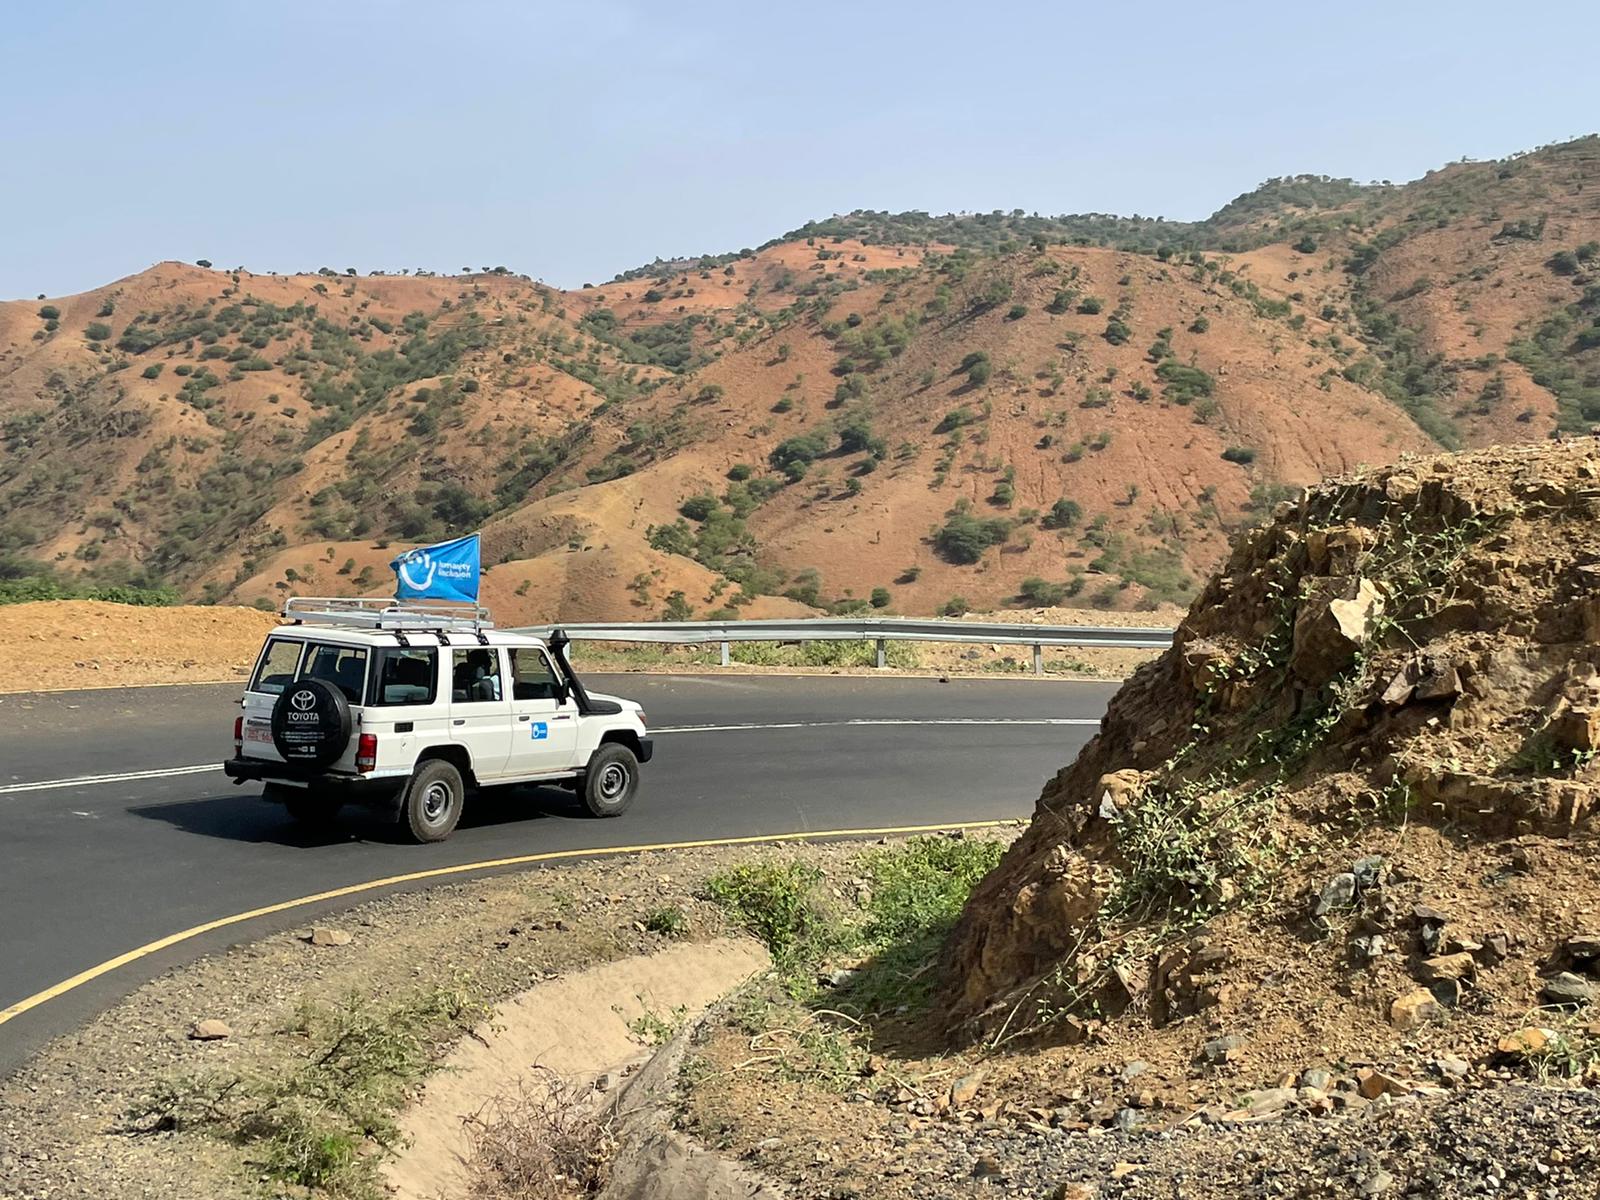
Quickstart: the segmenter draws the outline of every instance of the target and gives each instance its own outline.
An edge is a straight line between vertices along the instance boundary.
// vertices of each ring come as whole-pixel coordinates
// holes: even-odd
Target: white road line
[[[0,785],[0,795],[129,781],[178,776],[221,771],[220,764],[213,763],[189,766],[110,774],[82,776],[62,779]]]
[[[864,718],[828,721],[691,725],[650,729],[651,736],[675,734],[850,727],[895,726],[1000,726],[1009,725],[1098,727],[1099,718]],[[0,785],[0,795],[4,795],[200,774],[221,771],[220,763],[76,777]]]

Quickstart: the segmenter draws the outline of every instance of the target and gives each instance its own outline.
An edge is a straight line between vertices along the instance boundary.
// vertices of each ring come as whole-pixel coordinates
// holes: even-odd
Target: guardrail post
[[[720,665],[726,667],[730,665],[730,643],[725,640],[720,643]]]
[[[886,639],[881,637],[876,640],[876,668],[881,669],[886,668],[886,647],[887,643]]]
[[[1033,674],[1038,675],[1043,673],[1042,652],[1042,646],[1039,644],[1034,644],[1032,648],[1033,654]]]

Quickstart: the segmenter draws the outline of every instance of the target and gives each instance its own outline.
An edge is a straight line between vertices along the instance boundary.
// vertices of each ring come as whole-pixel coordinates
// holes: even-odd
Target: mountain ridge
[[[1232,251],[1140,237],[1122,248],[1006,213],[938,227],[945,240],[873,241],[874,229],[809,225],[759,248],[562,292],[500,268],[468,275],[249,274],[167,262],[72,298],[0,303],[0,552],[5,571],[176,585],[187,597],[271,604],[288,590],[381,588],[391,546],[483,527],[495,604],[517,618],[789,613],[883,605],[912,613],[1077,596],[1106,608],[1183,601],[1237,528],[1320,476],[1434,447],[1544,438],[1600,419],[1600,288],[1600,139],[1589,137],[1491,163],[1454,163],[1407,185],[1364,185],[1313,175],[1273,180],[1221,207],[1202,236]],[[1139,220],[1139,234],[1177,224]]]

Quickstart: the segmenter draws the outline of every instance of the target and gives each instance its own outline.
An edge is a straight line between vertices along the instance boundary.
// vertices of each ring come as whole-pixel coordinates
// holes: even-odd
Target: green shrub
[[[680,506],[679,510],[682,515],[693,521],[703,522],[720,508],[719,502],[715,496],[709,493],[701,493],[687,499]]]
[[[754,469],[749,464],[737,463],[729,469],[726,476],[729,480],[737,482],[747,480],[752,476]]]
[[[1196,317],[1188,327],[1189,332],[1197,334],[1204,334],[1209,330],[1210,326],[1208,318],[1202,315]]]
[[[1164,383],[1163,392],[1167,399],[1181,405],[1187,405],[1198,399],[1210,397],[1215,390],[1215,379],[1199,367],[1184,365],[1171,358],[1161,361],[1156,370],[1157,377]]]
[[[647,931],[674,939],[686,936],[689,931],[689,921],[682,909],[676,906],[652,908],[645,916],[643,923]]]
[[[42,319],[48,321],[58,320],[60,316],[60,309],[56,305],[47,305],[39,307],[37,315]]]
[[[1018,597],[1025,605],[1036,607],[1053,607],[1060,604],[1067,596],[1067,585],[1049,582],[1037,577],[1030,577],[1023,580],[1019,586]]]
[[[1256,452],[1253,448],[1236,446],[1230,446],[1223,451],[1221,456],[1224,460],[1241,465],[1246,465],[1252,463],[1256,456]]]
[[[969,407],[963,405],[947,413],[934,428],[933,433],[938,434],[948,433],[975,422],[979,419],[979,415]]]
[[[1118,345],[1124,344],[1130,340],[1132,332],[1130,327],[1123,321],[1116,317],[1111,317],[1102,336],[1109,344]]]
[[[984,551],[991,546],[1003,544],[1009,537],[1012,527],[1011,522],[1003,518],[980,519],[968,512],[963,503],[948,512],[946,524],[934,532],[935,551],[948,562],[967,566],[979,561]]]
[[[1077,524],[1082,518],[1082,507],[1073,500],[1063,497],[1054,502],[1049,512],[1041,523],[1046,529],[1067,529]]]
[[[113,332],[110,326],[100,322],[94,322],[85,327],[85,335],[90,341],[101,342],[108,340]]]
[[[799,478],[805,474],[804,468],[829,449],[829,436],[825,429],[815,429],[786,439],[770,452],[769,461],[775,468],[789,472],[792,478],[797,478],[790,468],[800,467]]]
[[[674,590],[668,595],[662,615],[662,621],[688,621],[693,619],[694,614],[692,606],[688,602],[685,593],[681,590]]]
[[[1021,319],[1027,315],[1028,311],[1027,305],[1017,304],[1011,307],[1006,315],[1006,319],[1012,321]]]
[[[890,605],[892,598],[888,588],[880,586],[872,589],[870,596],[870,606],[876,609],[884,609]]]
[[[954,595],[941,606],[939,612],[946,617],[959,617],[970,611],[970,604],[965,598],[959,595]]]
[[[162,374],[163,368],[163,364],[157,363],[148,365],[141,373],[141,377],[148,380],[152,380],[157,378]]]
[[[1103,311],[1103,301],[1097,297],[1090,296],[1085,298],[1078,304],[1078,312],[1087,315],[1095,315]]]
[[[837,918],[825,908],[821,870],[799,861],[743,864],[711,876],[706,882],[706,895],[736,923],[766,946],[779,973],[790,976],[815,964],[844,943],[844,932]]]
[[[1554,274],[1568,276],[1577,274],[1580,269],[1580,262],[1576,255],[1573,251],[1562,250],[1555,253],[1547,260],[1546,265]]]

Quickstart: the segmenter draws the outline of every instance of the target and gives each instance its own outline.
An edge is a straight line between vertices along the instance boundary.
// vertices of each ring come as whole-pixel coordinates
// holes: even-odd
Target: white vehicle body
[[[288,788],[327,796],[334,807],[349,799],[395,803],[425,763],[440,761],[452,764],[467,788],[573,780],[579,791],[601,748],[620,745],[631,755],[630,772],[653,755],[641,707],[632,701],[588,693],[564,657],[564,640],[553,636],[554,648],[537,637],[496,630],[479,609],[464,617],[457,609],[375,602],[294,599],[284,609],[291,621],[269,633],[247,683],[235,732],[236,755],[224,768],[236,781],[259,780],[284,797]],[[303,716],[310,724],[344,721],[342,736],[331,733],[315,746],[295,744],[294,720]]]

